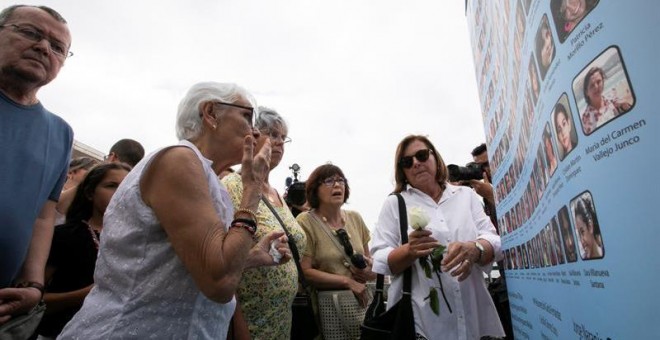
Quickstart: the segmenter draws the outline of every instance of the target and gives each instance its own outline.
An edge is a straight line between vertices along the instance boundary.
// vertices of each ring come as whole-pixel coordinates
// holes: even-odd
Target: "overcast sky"
[[[174,120],[178,103],[190,86],[199,81],[235,82],[252,92],[259,104],[275,108],[288,122],[292,143],[287,146],[282,164],[271,173],[271,183],[282,193],[290,165],[297,162],[302,168],[301,178],[305,179],[316,166],[330,162],[342,168],[351,184],[351,198],[345,208],[360,211],[370,229],[374,226],[384,198],[393,188],[393,159],[397,142],[410,133],[428,135],[448,164],[471,162],[470,150],[485,140],[463,0],[441,1],[375,1],[311,0],[289,1],[244,0],[238,1],[205,0],[175,1],[171,0],[57,1],[44,0],[37,3],[54,7],[68,20],[73,39],[71,50],[76,54],[68,60],[57,78],[38,94],[45,106],[68,121],[74,129],[76,139],[105,153],[120,138],[133,138],[142,143],[148,152],[175,143]]]

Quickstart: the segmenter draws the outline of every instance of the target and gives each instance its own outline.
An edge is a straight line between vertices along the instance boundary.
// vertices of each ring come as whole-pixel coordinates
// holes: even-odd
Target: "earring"
[[[212,126],[214,130],[218,127],[216,126],[218,125],[214,124]]]

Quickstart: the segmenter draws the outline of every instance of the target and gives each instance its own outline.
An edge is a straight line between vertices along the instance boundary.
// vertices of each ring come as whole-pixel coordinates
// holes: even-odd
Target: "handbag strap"
[[[402,245],[408,243],[407,227],[408,225],[407,214],[405,202],[402,196],[398,193],[392,193],[397,197],[399,210],[399,219],[400,225],[401,243]],[[404,270],[403,287],[403,294],[411,295],[412,267],[410,266]],[[384,287],[384,275],[380,274],[377,274],[376,291],[383,291]]]
[[[332,232],[326,222],[319,219],[315,212],[310,212],[310,213],[317,222],[322,225],[322,228],[321,228],[332,241],[334,245],[338,248],[339,252],[343,255],[346,261],[350,264],[352,263],[350,258],[345,252],[343,246],[339,244],[339,243],[334,235],[332,235]]]
[[[263,196],[261,198],[262,200],[276,218],[282,227],[288,240],[288,244],[295,262],[297,268],[299,280],[304,290],[307,291],[308,284],[305,278],[300,262],[300,255],[297,247],[293,239],[292,235],[286,227],[285,224],[275,209],[269,201]]]

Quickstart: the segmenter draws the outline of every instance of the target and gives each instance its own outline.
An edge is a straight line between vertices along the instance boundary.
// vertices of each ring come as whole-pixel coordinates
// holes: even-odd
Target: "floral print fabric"
[[[289,339],[291,329],[291,305],[298,289],[298,272],[293,259],[282,265],[245,269],[238,290],[238,300],[247,323],[252,339]],[[287,206],[279,207],[273,204],[275,209],[293,237],[301,255],[305,252],[306,237],[302,229],[298,224]],[[255,237],[260,238],[274,231],[283,231],[281,224],[264,203],[260,202],[257,212],[257,219],[258,229]],[[242,181],[240,175],[233,173],[223,178],[222,183],[226,186],[235,208],[239,206],[243,191]]]

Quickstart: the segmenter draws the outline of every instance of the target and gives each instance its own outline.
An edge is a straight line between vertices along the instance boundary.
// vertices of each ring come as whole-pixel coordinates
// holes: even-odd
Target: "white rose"
[[[430,219],[425,210],[420,207],[414,207],[409,209],[408,213],[409,223],[412,228],[416,230],[421,230],[425,228],[428,224]]]

